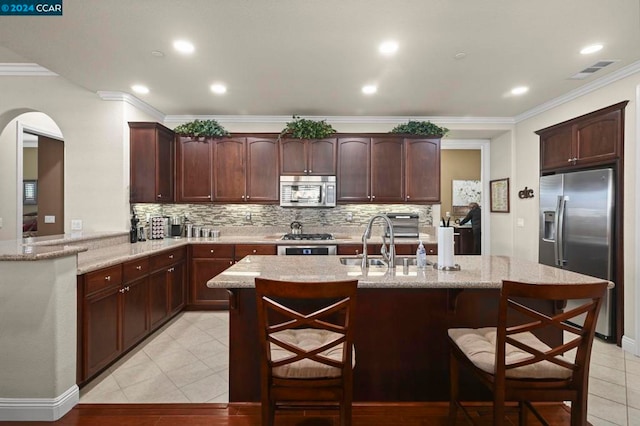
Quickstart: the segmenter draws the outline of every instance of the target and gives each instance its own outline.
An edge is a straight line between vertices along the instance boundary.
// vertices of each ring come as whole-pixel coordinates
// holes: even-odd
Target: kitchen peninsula
[[[456,256],[455,260],[461,267],[461,271],[440,271],[429,267],[421,269],[411,266],[405,271],[402,266],[390,271],[385,267],[371,267],[363,271],[360,266],[341,265],[340,256],[249,256],[207,282],[210,288],[226,288],[230,294],[230,349],[229,360],[230,402],[260,401],[259,366],[254,281],[255,277],[295,281],[336,281],[356,278],[360,281],[355,322],[356,365],[354,371],[354,401],[448,401],[448,364],[447,329],[451,327],[495,325],[499,291],[503,279],[522,281],[546,285],[557,283],[587,283],[601,281],[596,278],[504,256]],[[477,383],[463,376],[463,397],[474,400],[487,399],[488,395]],[[557,342],[563,337],[559,334],[541,336],[550,343]],[[559,308],[550,303],[539,307],[550,313]]]

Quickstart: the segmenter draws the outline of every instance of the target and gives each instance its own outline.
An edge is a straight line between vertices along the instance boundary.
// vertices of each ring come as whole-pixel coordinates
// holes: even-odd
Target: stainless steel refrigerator
[[[614,171],[610,168],[599,169],[544,176],[540,176],[540,224],[539,263],[609,280],[614,282],[614,199]],[[601,338],[615,341],[615,289],[609,289],[597,320],[596,334]],[[567,308],[573,307],[570,303]]]

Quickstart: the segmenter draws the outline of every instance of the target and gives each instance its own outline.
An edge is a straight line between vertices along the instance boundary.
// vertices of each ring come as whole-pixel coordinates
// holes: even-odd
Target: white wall
[[[630,100],[625,112],[624,187],[624,261],[625,265],[624,282],[624,313],[625,337],[635,340],[636,329],[635,325],[637,280],[635,273],[635,267],[637,260],[637,251],[635,240],[637,213],[635,209],[635,202],[637,189],[635,183],[636,165],[636,147],[638,140],[636,129],[637,106],[636,101],[636,88],[640,83],[640,75],[636,74],[631,76],[526,120],[516,124],[515,167],[516,173],[512,182],[513,188],[534,187],[535,194],[539,194],[539,138],[534,132],[538,130],[625,100]],[[538,244],[538,203],[536,198],[535,205],[517,202],[511,205],[515,217],[524,219],[524,227],[514,227],[514,255],[531,260],[537,260]]]
[[[517,192],[514,185],[513,152],[512,146],[514,142],[513,132],[510,131],[502,135],[491,140],[491,157],[490,176],[489,180],[508,178],[510,179],[510,213],[490,213],[491,235],[491,254],[496,255],[504,255],[511,256],[513,253],[513,205],[517,197],[513,197]],[[487,196],[488,203],[484,208],[490,212],[490,200]]]
[[[51,117],[64,137],[66,161],[65,167],[66,231],[70,229],[70,219],[83,219],[84,231],[122,231],[128,229],[128,184],[129,180],[128,159],[128,131],[127,120],[137,121],[154,120],[125,103],[103,101],[95,94],[72,84],[60,77],[1,77],[0,82],[0,129],[5,129],[0,137],[0,215],[5,225],[0,231],[0,239],[15,239],[16,162],[15,129],[4,127],[22,112],[39,111]]]

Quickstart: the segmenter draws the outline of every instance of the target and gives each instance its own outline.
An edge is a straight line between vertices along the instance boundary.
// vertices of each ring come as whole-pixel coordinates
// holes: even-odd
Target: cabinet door
[[[270,201],[275,202],[279,200],[279,169],[278,146],[276,138],[270,139],[249,137],[247,140],[246,194],[245,201],[252,202],[265,202]]]
[[[565,126],[546,133],[540,136],[540,161],[542,170],[554,169],[567,167],[572,165],[572,160],[574,156],[572,147],[573,131],[571,126]]]
[[[354,202],[361,202],[370,201],[370,138],[339,138],[338,143],[337,201]]]
[[[621,126],[622,110],[615,110],[606,114],[594,117],[578,123],[575,126],[575,156],[577,159],[577,164],[582,165],[604,162],[614,160],[620,156],[622,133]]]
[[[150,329],[152,330],[158,327],[168,316],[168,293],[167,268],[152,273],[149,277],[149,303]]]
[[[340,255],[354,256],[362,255],[362,244],[339,244],[337,250],[337,254]],[[380,255],[381,244],[367,244],[367,251],[368,255],[376,256]]]
[[[174,146],[175,142],[174,133],[168,129],[158,126],[157,129],[157,155],[156,162],[157,166],[156,177],[156,198],[157,202],[174,202]]]
[[[208,202],[212,201],[213,185],[213,152],[215,140],[211,138],[197,138],[181,137],[177,140],[176,153],[177,162],[176,167],[176,200],[179,202]]]
[[[407,202],[440,202],[440,139],[405,139],[406,159],[406,196],[405,198]]]
[[[245,181],[245,138],[225,138],[220,140],[215,144],[214,157],[214,201],[227,202],[237,202],[244,201],[246,188]]]
[[[204,305],[222,309],[228,309],[228,301],[229,295],[226,289],[209,288],[206,284],[209,280],[233,265],[233,259],[229,258],[225,259],[194,259],[191,263],[191,303],[198,305]]]
[[[84,303],[83,345],[84,353],[84,377],[88,377],[107,365],[121,353],[121,347],[119,331],[119,292],[120,286],[112,286],[105,290],[85,298]]]
[[[120,289],[121,297],[122,346],[125,351],[144,338],[149,331],[148,298],[148,276],[131,282]]]
[[[281,174],[290,175],[307,175],[307,155],[306,151],[307,145],[305,141],[298,139],[282,139],[280,142],[280,170]]]
[[[169,291],[170,291],[169,302],[169,310],[170,314],[178,312],[185,306],[186,300],[186,286],[184,262],[180,262],[170,267],[168,271]]]
[[[168,202],[173,201],[174,158],[173,154],[174,132],[158,123],[150,122],[130,122],[130,202]]]
[[[308,140],[306,145],[307,147],[307,174],[312,175],[327,175],[331,176],[336,174],[336,155],[337,139],[331,139]]]
[[[373,138],[371,141],[371,202],[404,202],[404,144],[402,138],[394,138]]]

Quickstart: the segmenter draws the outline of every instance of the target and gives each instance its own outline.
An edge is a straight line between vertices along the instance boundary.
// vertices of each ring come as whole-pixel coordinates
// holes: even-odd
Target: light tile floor
[[[188,311],[180,314],[106,371],[80,390],[80,403],[177,403],[228,402],[228,312],[192,312]],[[596,339],[593,347],[589,387],[589,422],[594,426],[640,426],[640,358],[625,352],[620,348]]]

